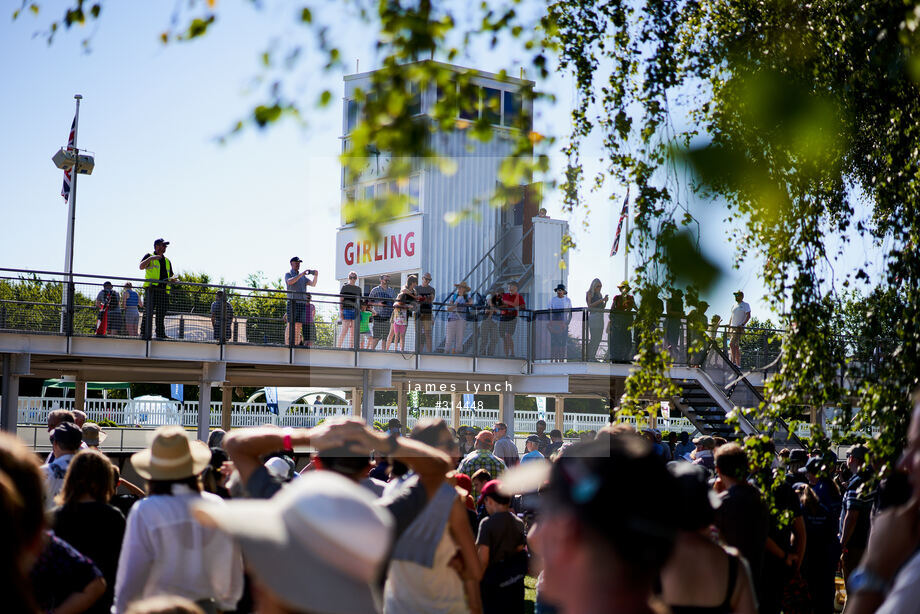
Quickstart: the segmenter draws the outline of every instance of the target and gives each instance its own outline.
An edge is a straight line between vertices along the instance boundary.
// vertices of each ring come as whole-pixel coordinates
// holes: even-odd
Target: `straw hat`
[[[148,480],[179,480],[199,474],[208,466],[212,454],[205,443],[198,441],[189,441],[185,431],[181,426],[162,426],[155,431],[153,440],[149,448],[132,455],[131,462],[138,474]]]
[[[460,288],[466,288],[464,289],[469,290],[472,288],[465,281],[461,281],[460,283],[454,285],[459,289]]]

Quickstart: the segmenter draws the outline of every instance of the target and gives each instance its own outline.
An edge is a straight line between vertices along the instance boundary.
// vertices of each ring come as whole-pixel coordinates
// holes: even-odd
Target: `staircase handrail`
[[[501,235],[494,244],[482,257],[460,282],[468,282],[468,281],[485,260],[489,259],[493,252],[497,250],[502,244],[504,240],[515,227],[510,225]],[[525,233],[511,246],[511,251],[515,248],[533,233],[533,226]],[[511,254],[509,252],[498,264],[493,257],[492,262],[496,270],[500,270],[501,266],[507,261]],[[484,282],[480,282],[471,292],[478,292],[482,287]]]
[[[710,350],[714,350],[724,363],[728,365],[733,373],[737,376],[733,383],[734,386],[741,382],[753,393],[760,403],[766,403],[766,399],[759,392],[750,382],[740,367],[734,364],[718,345],[715,340],[707,335],[710,347]],[[782,418],[775,418],[778,425],[787,432],[787,439],[793,441],[798,445],[804,447],[801,441],[795,433]]]

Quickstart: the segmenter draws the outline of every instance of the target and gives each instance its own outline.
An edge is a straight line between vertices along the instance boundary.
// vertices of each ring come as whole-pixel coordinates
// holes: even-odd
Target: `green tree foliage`
[[[325,53],[327,68],[341,68],[341,54],[327,35],[328,19],[352,18],[378,28],[381,65],[369,91],[356,95],[363,112],[345,147],[346,177],[356,177],[369,155],[389,154],[393,181],[404,181],[415,160],[428,154],[428,130],[466,130],[472,138],[492,138],[487,121],[458,121],[458,112],[475,94],[468,75],[451,74],[437,63],[416,61],[434,55],[452,61],[474,40],[518,42],[537,74],[546,75],[552,54],[558,69],[573,76],[578,93],[564,152],[568,160],[563,188],[569,209],[583,207],[583,144],[592,136],[603,142],[603,172],[588,183],[613,195],[617,186],[630,186],[633,222],[628,242],[638,261],[633,283],[642,295],[687,286],[687,308],[700,309],[698,293],[716,278],[711,266],[676,266],[703,259],[694,240],[694,220],[686,211],[687,185],[679,180],[681,164],[694,172],[693,193],[725,201],[737,232],[731,239],[740,257],[762,261],[768,299],[781,317],[783,359],[767,386],[768,405],[757,410],[764,423],[799,414],[801,407],[837,404],[856,389],[857,422],[883,426],[874,452],[891,459],[903,442],[908,414],[908,394],[920,375],[920,121],[920,42],[917,0],[884,0],[856,5],[832,0],[764,2],[760,0],[697,1],[559,0],[528,5],[515,1],[460,6],[465,19],[456,18],[451,5],[395,0],[369,5],[354,2],[321,14],[316,5],[298,9],[296,19],[311,35],[263,58],[266,67],[297,65],[305,40]],[[867,361],[850,360],[846,342],[835,336],[842,309],[827,238],[835,235],[845,242],[852,230],[885,245],[886,277],[870,280],[876,289],[863,301],[868,315],[855,330],[861,336],[884,330],[884,343],[858,350]],[[636,318],[637,364],[620,405],[634,410],[645,399],[666,397],[670,391],[664,374],[669,365],[652,318]],[[515,135],[515,153],[502,168],[505,188],[529,182],[545,165],[544,153],[553,139],[523,132]],[[192,39],[220,25],[214,2],[194,1],[180,5],[163,42]],[[237,125],[267,126],[300,112],[279,79],[268,79],[268,99]],[[391,194],[384,202],[355,200],[346,209],[369,235],[377,234],[380,223],[409,205],[404,197]],[[49,23],[49,40],[57,29],[100,17],[101,6],[70,0],[65,14]],[[438,84],[443,92],[433,113],[421,122],[412,110],[419,85]],[[266,302],[258,311],[281,315],[278,302]],[[38,13],[38,5],[25,1],[18,12]],[[333,96],[323,91],[317,102],[328,105]],[[450,161],[432,160],[445,173]],[[872,369],[853,368],[865,361]]]
[[[920,372],[920,283],[920,226],[918,154],[917,36],[914,2],[877,2],[855,6],[830,0],[805,3],[738,0],[714,3],[654,1],[639,4],[622,1],[603,3],[562,1],[554,4],[565,65],[577,76],[581,104],[575,113],[569,177],[580,178],[577,143],[597,129],[605,137],[612,179],[638,187],[631,243],[642,256],[637,279],[640,284],[670,283],[673,272],[661,270],[668,243],[686,220],[679,217],[681,195],[671,188],[675,160],[695,171],[695,192],[724,200],[741,227],[734,239],[741,257],[761,258],[769,299],[783,316],[782,362],[767,386],[768,405],[757,412],[767,421],[798,415],[801,407],[835,404],[844,396],[841,374],[848,373],[845,349],[834,335],[834,322],[840,314],[827,238],[834,234],[845,240],[851,227],[891,246],[885,257],[890,274],[875,281],[880,309],[888,296],[895,297],[899,315],[892,340],[893,351],[881,360],[870,380],[854,380],[862,418],[885,427],[874,447],[879,454],[890,459],[901,445],[908,413],[908,394]],[[609,77],[595,105],[597,67],[610,65]],[[860,222],[855,210],[864,204],[872,209],[869,223]],[[572,205],[578,197],[577,182],[568,184]],[[633,397],[649,386],[627,387]],[[644,370],[656,368],[652,360],[641,363]]]
[[[0,329],[29,330],[48,332],[57,332],[61,330],[63,309],[62,304],[62,295],[64,286],[61,282],[43,281],[34,273],[14,279],[0,280]],[[94,306],[95,294],[87,297],[78,286],[75,296],[74,330],[79,334],[91,334],[95,331],[96,313]],[[87,292],[94,292],[101,288],[87,288]]]

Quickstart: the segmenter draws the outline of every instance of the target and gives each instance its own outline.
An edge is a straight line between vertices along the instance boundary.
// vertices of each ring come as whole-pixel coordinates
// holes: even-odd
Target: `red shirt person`
[[[505,357],[514,357],[514,343],[513,336],[516,329],[518,313],[525,308],[525,301],[522,295],[518,294],[518,281],[509,281],[508,286],[509,292],[502,294],[502,303],[503,307],[500,315],[501,319],[499,327],[499,333],[503,340],[504,345]]]

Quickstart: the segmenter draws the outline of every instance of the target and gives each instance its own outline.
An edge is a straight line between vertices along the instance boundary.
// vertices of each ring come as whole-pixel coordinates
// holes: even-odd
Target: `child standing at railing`
[[[393,312],[391,318],[391,329],[386,344],[386,350],[388,351],[391,343],[395,343],[395,349],[398,351],[404,351],[405,342],[405,335],[408,324],[408,304],[405,300],[405,295],[401,293],[394,304]]]

